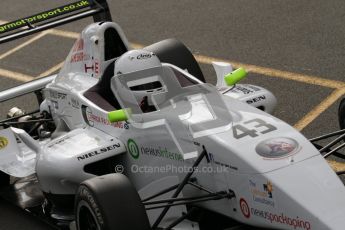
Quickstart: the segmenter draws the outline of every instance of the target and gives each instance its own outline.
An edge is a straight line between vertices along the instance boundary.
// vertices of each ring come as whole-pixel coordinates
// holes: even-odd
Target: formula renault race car
[[[230,63],[213,63],[217,78],[216,86],[207,83],[194,57],[182,43],[174,39],[168,39],[140,49],[132,50],[121,28],[111,20],[107,3],[103,1],[83,1],[75,3],[78,7],[64,6],[49,12],[59,12],[63,9],[75,9],[61,14],[25,18],[22,27],[18,23],[2,25],[4,36],[0,37],[1,43],[93,15],[95,22],[84,29],[72,48],[61,70],[57,75],[49,76],[0,92],[0,103],[30,93],[36,93],[40,108],[31,112],[26,112],[16,107],[10,110],[7,119],[0,121],[0,176],[1,196],[58,228],[135,230],[158,229],[227,229],[234,226],[247,225],[257,228],[284,229],[326,229],[339,230],[345,228],[345,186],[324,158],[335,154],[341,157],[340,149],[344,147],[345,130],[339,131],[309,140],[289,125],[271,115],[277,101],[272,93],[262,87],[237,83],[247,74],[243,68],[233,69]],[[345,101],[339,107],[339,120],[343,129],[345,120]],[[334,136],[338,136],[324,147],[315,142]]]

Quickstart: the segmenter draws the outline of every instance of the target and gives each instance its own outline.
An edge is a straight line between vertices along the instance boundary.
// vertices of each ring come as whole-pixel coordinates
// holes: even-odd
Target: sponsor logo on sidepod
[[[8,139],[2,136],[0,136],[0,149],[1,149],[5,148],[8,144],[9,143]]]

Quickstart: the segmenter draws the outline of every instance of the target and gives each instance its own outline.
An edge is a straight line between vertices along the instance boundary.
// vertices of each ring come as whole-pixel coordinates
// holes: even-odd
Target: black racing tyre
[[[10,176],[7,174],[1,171],[0,172],[0,189],[9,185],[10,183]]]
[[[79,230],[150,230],[150,224],[146,212],[146,211],[136,190],[130,182],[127,177],[121,174],[110,174],[97,177],[84,181],[80,186],[77,193],[75,203],[75,217],[77,228]]]
[[[345,129],[345,99],[344,97],[340,103],[338,113],[339,124],[341,129]]]
[[[153,44],[142,49],[155,53],[161,62],[169,63],[179,67],[179,68],[188,70],[188,72],[203,82],[206,82],[203,74],[201,70],[199,65],[193,55],[187,47],[183,43],[176,39],[172,38],[171,39],[167,39]]]

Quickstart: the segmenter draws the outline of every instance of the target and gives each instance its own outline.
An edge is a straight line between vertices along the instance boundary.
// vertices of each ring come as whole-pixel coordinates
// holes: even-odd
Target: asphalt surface
[[[171,37],[175,37],[182,41],[195,53],[254,65],[341,81],[345,81],[344,75],[345,51],[344,47],[345,35],[345,2],[341,0],[301,0],[297,1],[291,0],[219,0],[215,1],[199,0],[160,1],[154,0],[138,1],[140,0],[120,1],[109,0],[113,18],[124,30],[130,42],[146,45]],[[265,87],[274,93],[278,99],[278,106],[273,115],[293,125],[329,95],[334,89],[250,73],[244,82]],[[35,76],[63,61],[74,41],[70,39],[48,35],[0,61],[0,68]],[[26,1],[12,0],[1,0],[0,20],[10,21],[71,2],[63,0],[58,1],[30,0]],[[28,220],[28,215],[0,201],[0,229],[50,229],[39,222]],[[339,100],[302,131],[308,138],[313,136],[338,129],[337,112]],[[36,105],[32,96],[26,96],[9,102],[3,103],[0,108],[0,114],[3,118],[10,107],[19,106],[28,110]],[[65,30],[79,32],[92,20],[87,19],[59,28]],[[0,76],[0,91],[22,83],[11,79]],[[201,65],[208,82],[215,83],[215,75],[211,66],[203,64]],[[1,45],[0,55],[27,40],[27,38]]]

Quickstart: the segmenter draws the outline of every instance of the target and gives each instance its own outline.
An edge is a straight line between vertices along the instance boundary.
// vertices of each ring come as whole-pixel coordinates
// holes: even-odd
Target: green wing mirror
[[[225,75],[224,79],[226,83],[228,86],[232,86],[239,82],[241,80],[246,77],[247,73],[245,69],[241,67],[237,69],[226,75]]]
[[[130,111],[127,109],[120,109],[122,110],[117,110],[109,112],[108,114],[108,118],[110,122],[114,122],[125,121],[129,120],[128,119],[127,113]]]

